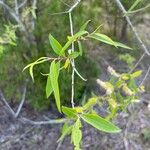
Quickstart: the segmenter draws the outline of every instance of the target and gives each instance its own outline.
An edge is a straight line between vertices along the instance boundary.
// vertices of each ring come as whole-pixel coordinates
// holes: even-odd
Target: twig
[[[15,112],[10,106],[4,96],[1,90],[0,92],[0,96],[2,100],[7,107],[9,111],[14,118],[17,118],[18,117],[24,103],[26,94],[26,90],[27,82],[28,82],[27,80],[23,91],[22,99],[19,105],[16,113]]]
[[[81,1],[82,0],[77,0],[77,2],[70,7],[69,10],[61,12],[58,12],[50,14],[51,15],[59,15],[71,13],[78,5]]]
[[[24,103],[26,94],[26,84],[23,91],[22,99],[16,113],[15,114],[15,118],[17,118],[18,117]]]
[[[140,86],[143,85],[143,84],[147,78],[150,72],[150,64],[146,74],[145,75],[141,83],[140,82]]]
[[[77,6],[80,2],[82,0],[77,0],[75,4],[68,10],[69,16],[70,28],[71,36],[75,35],[74,34],[73,27],[72,15],[72,12]],[[75,69],[74,71],[75,66],[75,62],[73,58],[71,65],[72,63],[72,69],[73,67],[72,72],[72,85],[71,100],[72,108],[74,108],[74,82],[75,78],[74,80],[75,73]],[[74,51],[74,42],[72,42],[72,49],[71,49],[73,53]]]
[[[78,5],[81,1],[82,0],[77,0],[75,4],[68,10],[68,13],[73,11]]]
[[[146,54],[145,51],[138,61],[134,66],[129,72],[130,73],[132,73],[134,70],[140,63],[143,59]]]
[[[18,10],[19,9],[24,6],[27,2],[27,0],[25,0],[18,6]]]
[[[21,118],[20,119],[20,120],[26,123],[28,123],[32,125],[40,125],[53,124],[57,124],[66,122],[68,120],[65,118],[61,119],[57,119],[45,121],[33,121],[29,119],[23,117]]]
[[[75,69],[75,62],[73,58],[71,65],[72,63],[72,69],[73,67],[72,72],[72,86],[71,99],[72,108],[74,108],[74,78],[75,72],[74,67]],[[73,36],[74,35],[73,30],[73,25],[72,16],[71,12],[69,12],[69,16],[70,26],[71,36]],[[74,42],[72,42],[72,47],[71,51],[74,52]]]
[[[15,113],[6,100],[1,90],[0,92],[0,97],[1,99],[4,103],[8,109],[7,109],[13,117],[15,117]]]
[[[0,1],[0,5],[2,5],[10,14],[15,20],[18,24],[19,25],[20,25],[22,31],[26,31],[25,27],[19,17],[13,9],[12,9],[6,4],[2,1]]]
[[[125,15],[136,13],[144,10],[150,7],[150,4],[148,4],[148,5],[142,8],[135,10],[127,12],[127,14]]]
[[[142,41],[139,35],[133,25],[129,17],[125,15],[125,17],[133,32],[137,40],[144,51],[148,56],[150,56],[150,52],[149,51]],[[119,7],[123,14],[126,14],[127,12],[124,7],[120,1],[121,0],[114,0],[116,3],[118,7]]]
[[[60,150],[61,147],[63,143],[63,140],[61,140],[58,144],[56,150]]]
[[[59,1],[61,2],[65,5],[69,7],[71,6],[62,0]]]

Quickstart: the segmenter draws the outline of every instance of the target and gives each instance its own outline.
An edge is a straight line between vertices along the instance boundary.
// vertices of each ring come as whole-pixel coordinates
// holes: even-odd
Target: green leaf
[[[61,112],[60,103],[60,95],[59,91],[58,78],[58,74],[59,76],[58,72],[58,68],[56,67],[58,67],[56,63],[55,62],[54,60],[51,64],[50,69],[50,76],[52,88],[54,92],[54,95],[57,107],[59,111],[60,112]]]
[[[109,37],[103,34],[98,33],[94,33],[90,35],[89,36],[89,37],[97,40],[107,44],[112,45],[116,47],[119,47],[127,49],[133,49],[129,47],[124,44],[114,41]]]
[[[62,112],[69,118],[76,118],[77,117],[76,113],[77,114],[76,110],[74,110],[74,109],[62,106]]]
[[[82,138],[82,133],[80,129],[82,125],[81,124],[80,119],[78,119],[74,125],[73,125],[71,138],[73,143],[74,143],[75,149],[76,150],[80,150],[80,145]]]
[[[34,62],[29,64],[25,67],[24,67],[23,71],[27,69],[28,68],[29,68],[29,72],[32,79],[34,81],[33,71],[33,67],[38,64],[40,64],[47,61],[47,57],[42,57],[40,58]]]
[[[143,71],[139,70],[137,71],[132,74],[131,73],[131,78],[135,78],[141,75],[143,73],[141,72]]]
[[[83,106],[83,110],[86,110],[94,106],[94,104],[95,106],[97,102],[97,98],[95,97],[91,98],[90,98],[87,103]]]
[[[81,31],[85,30],[87,26],[91,20],[86,21],[81,27],[80,30]]]
[[[60,53],[63,54],[64,54],[66,49],[69,48],[69,47],[72,43],[73,42],[77,40],[77,38],[79,38],[84,35],[89,33],[86,31],[79,31],[79,32],[74,35],[75,36],[70,37],[68,42],[65,44]]]
[[[89,36],[89,37],[97,40],[110,45],[116,46],[115,42],[109,37],[103,34],[98,33],[94,33],[90,35]]]
[[[53,90],[51,80],[51,76],[49,72],[47,79],[46,88],[46,96],[47,98],[52,94]],[[61,62],[57,62],[56,64],[57,74],[57,79],[59,75],[60,63]]]
[[[72,129],[73,125],[69,126],[65,123],[62,129],[62,134],[60,138],[59,138],[57,142],[59,142],[63,140],[67,135],[71,134]]]
[[[120,129],[116,126],[110,122],[101,117],[96,114],[82,114],[81,117],[84,121],[96,128],[101,131],[103,131],[109,133],[117,133],[121,131],[121,129]]]
[[[80,41],[78,41],[79,53],[81,57],[83,53],[83,51],[82,46]]]
[[[65,62],[64,66],[62,67],[66,69],[68,66],[69,68],[70,63],[70,59],[68,58]]]
[[[67,56],[71,59],[74,59],[78,57],[79,56],[79,52],[73,51],[75,52],[73,52]]]
[[[51,94],[52,94],[53,90],[51,82],[51,80],[50,73],[47,78],[46,89],[46,96],[48,99]]]
[[[133,4],[129,9],[127,13],[133,10],[142,0],[136,0]]]
[[[60,43],[50,34],[49,36],[49,40],[52,48],[57,55],[64,56],[64,53],[60,53],[62,49],[62,47]]]
[[[31,65],[29,69],[29,72],[33,82],[34,82],[33,69],[34,65]]]
[[[129,47],[124,44],[118,42],[114,42],[117,47],[119,47],[131,50],[133,49]]]

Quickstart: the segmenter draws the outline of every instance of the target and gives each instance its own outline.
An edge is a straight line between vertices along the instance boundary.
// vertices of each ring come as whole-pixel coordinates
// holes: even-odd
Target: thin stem
[[[145,75],[141,83],[140,82],[140,86],[143,85],[143,84],[147,78],[150,72],[150,64],[146,74]]]
[[[143,59],[146,54],[145,51],[138,61],[134,66],[129,72],[130,73],[132,73],[139,64]]]
[[[29,81],[26,81],[26,84],[23,91],[22,99],[16,113],[15,114],[15,118],[17,118],[18,117],[20,113],[22,108],[25,101],[26,94],[27,88],[26,89],[27,85],[27,82]]]
[[[126,21],[127,21],[131,28],[137,40],[144,51],[149,57],[150,55],[150,53],[146,46],[144,44],[136,30],[131,21],[129,17],[127,16],[125,16]],[[123,14],[126,14],[127,12],[124,7],[120,1],[121,0],[114,0],[116,3],[118,7],[119,7]]]
[[[45,121],[33,121],[29,119],[22,117],[20,120],[26,123],[28,123],[34,125],[40,125],[53,124],[57,124],[66,122],[68,120],[66,118],[60,119],[56,119]]]
[[[74,80],[75,73],[74,69],[75,67],[75,62],[73,58],[71,65],[72,63],[72,86],[71,99],[72,108],[74,108],[74,82],[75,78]],[[75,35],[74,34],[73,30],[73,26],[72,15],[70,11],[69,14],[70,28],[71,36]],[[74,42],[72,42],[72,47],[71,51],[74,52]]]

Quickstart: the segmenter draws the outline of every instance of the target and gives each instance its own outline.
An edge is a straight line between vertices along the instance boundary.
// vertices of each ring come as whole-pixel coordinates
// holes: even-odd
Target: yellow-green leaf
[[[139,70],[137,71],[132,74],[131,73],[131,78],[135,78],[141,75],[142,71],[143,70]]]
[[[120,129],[116,126],[110,122],[105,119],[101,117],[96,114],[82,114],[81,117],[83,120],[97,129],[104,132],[111,133],[117,133],[121,131],[121,129]]]
[[[63,127],[62,134],[60,138],[59,138],[57,142],[59,142],[63,140],[67,135],[71,134],[72,129],[73,125],[69,126],[65,123]]]
[[[74,109],[62,106],[62,112],[69,118],[76,118],[77,117],[77,113],[75,109],[74,111]]]
[[[61,54],[65,54],[64,53],[67,48],[69,48],[69,47],[72,43],[73,42],[77,40],[77,38],[79,38],[84,35],[88,33],[87,31],[79,31],[79,32],[74,35],[75,36],[70,37],[68,41],[64,46],[61,51]]]
[[[61,112],[60,101],[59,84],[58,86],[58,69],[56,64],[54,60],[51,64],[50,69],[50,76],[53,92],[54,90],[54,95],[56,103],[57,109],[58,107],[59,112]]]
[[[68,57],[71,59],[74,59],[78,57],[79,56],[79,52],[74,51],[73,53],[72,51],[71,55],[70,53]]]
[[[79,53],[81,57],[83,53],[83,51],[82,46],[80,41],[78,41]]]
[[[56,54],[62,56],[60,55],[64,55],[64,53],[60,53],[62,49],[62,47],[60,43],[50,34],[49,36],[49,40],[52,48]]]
[[[81,31],[85,30],[87,26],[91,20],[86,21],[81,27],[80,30]]]
[[[80,150],[80,145],[82,138],[82,133],[80,129],[82,125],[81,124],[80,119],[78,119],[74,125],[73,125],[71,138],[76,150]]]
[[[89,36],[89,37],[97,40],[110,45],[116,46],[115,42],[109,37],[103,34],[98,33],[94,33]]]

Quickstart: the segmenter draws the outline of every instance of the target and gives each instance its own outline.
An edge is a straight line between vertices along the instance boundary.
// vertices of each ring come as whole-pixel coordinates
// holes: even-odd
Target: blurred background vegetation
[[[28,71],[22,72],[23,68],[28,64],[43,56],[52,56],[54,55],[50,46],[48,38],[49,33],[53,34],[61,43],[65,43],[67,35],[70,35],[69,20],[67,14],[54,14],[56,13],[63,12],[69,9],[69,7],[73,4],[73,0],[43,0],[37,1],[36,6],[32,4],[32,0],[28,0],[26,4],[19,10],[19,18],[23,26],[18,28],[18,24],[6,8],[0,5],[0,76],[0,89],[2,89],[6,97],[11,103],[15,103],[21,99],[21,90],[24,85],[25,80],[29,77],[29,81],[27,89],[27,103],[31,104],[35,110],[42,110],[49,109],[54,98],[46,99],[45,91],[46,77],[41,75],[41,73],[47,74],[49,69],[49,65],[47,62],[34,68],[35,83],[31,82]],[[110,51],[114,54],[128,65],[128,68],[131,68],[136,59],[139,55],[140,52],[137,46],[133,41],[132,36],[128,31],[128,26],[126,21],[112,0],[83,0],[79,6],[75,9],[73,14],[74,28],[75,32],[78,31],[81,25],[88,20],[92,20],[87,30],[92,31],[101,24],[100,32],[104,33],[121,42],[126,43],[135,49],[134,51],[116,50]],[[102,70],[99,68],[99,64],[89,54],[96,45],[100,46],[102,44],[86,41],[83,43],[84,54],[76,63],[77,68],[84,77],[88,79],[88,82],[83,82],[77,76],[75,80],[76,83],[75,88],[76,88],[75,99],[76,103],[80,103],[86,93],[87,97],[92,92],[92,88],[95,80],[99,75]],[[70,75],[65,72],[61,74],[60,83],[62,104],[70,105],[71,89]],[[128,10],[135,0],[122,0],[122,2],[127,10]],[[143,20],[140,17],[141,11],[137,15],[132,13],[131,17],[135,23]],[[15,10],[15,3],[11,0],[5,0],[5,2],[10,8]],[[144,0],[135,8],[137,9],[147,5],[150,0]],[[148,12],[150,10],[146,9],[142,13]],[[104,46],[102,51],[107,51]],[[3,42],[7,40],[7,43]]]

